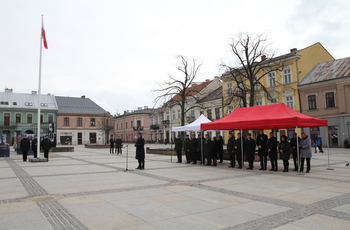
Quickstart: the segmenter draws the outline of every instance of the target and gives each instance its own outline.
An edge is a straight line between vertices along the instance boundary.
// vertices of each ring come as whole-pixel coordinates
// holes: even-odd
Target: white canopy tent
[[[183,126],[176,127],[172,127],[172,131],[174,132],[175,131],[194,131],[198,132],[201,131],[201,124],[206,123],[208,123],[212,121],[210,120],[202,114],[202,115],[193,122],[187,125]]]

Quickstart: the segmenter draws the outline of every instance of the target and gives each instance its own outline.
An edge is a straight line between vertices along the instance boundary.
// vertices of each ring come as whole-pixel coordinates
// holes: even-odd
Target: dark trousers
[[[239,153],[234,154],[236,155],[236,159],[240,168],[242,168],[243,164],[242,166],[242,155],[243,154]]]
[[[267,166],[267,156],[259,156],[260,160],[260,164],[261,168],[266,170]]]
[[[207,165],[211,165],[211,156],[207,155],[206,157],[207,161]]]
[[[33,149],[33,152],[34,158],[37,158],[37,150],[34,151]]]
[[[295,170],[298,170],[298,159],[297,152],[294,153],[293,151],[293,161]]]
[[[301,162],[300,169],[301,173],[304,169],[304,163],[305,159],[306,159],[307,165],[307,171],[310,171],[311,167],[310,162],[311,158],[305,158],[301,158]]]
[[[116,147],[116,153],[119,154],[119,153],[122,154],[122,148],[120,147]]]
[[[46,160],[49,160],[49,150],[44,150],[44,157],[48,159]]]
[[[289,160],[283,160],[284,171],[288,171],[289,169]]]
[[[220,151],[219,154],[220,163],[224,162],[223,161],[223,151]]]
[[[110,149],[110,153],[114,153],[114,147],[111,146]]]
[[[191,152],[191,158],[194,164],[195,163],[196,165],[197,161],[197,151],[193,151],[195,152]]]
[[[320,153],[323,153],[324,152],[322,148],[322,145],[318,146],[315,146],[315,153],[317,153],[317,147],[319,149]]]
[[[177,156],[178,160],[178,162],[182,163],[182,151],[180,150],[178,151],[176,151]]]
[[[186,163],[190,163],[191,159],[191,153],[188,151],[186,151]]]
[[[27,159],[27,154],[28,150],[22,150],[22,155],[23,161],[26,161]]]
[[[249,168],[254,168],[254,155],[247,155],[247,159],[249,166]]]
[[[235,153],[234,155],[233,153],[229,155],[230,159],[230,165],[231,167],[235,167]]]
[[[139,165],[138,168],[139,169],[144,169],[145,161],[143,160],[138,160]]]
[[[217,166],[217,158],[215,157],[216,158],[212,158],[213,164],[211,165]]]
[[[271,165],[271,169],[273,169],[275,171],[279,170],[278,169],[278,167],[277,158],[270,158]]]

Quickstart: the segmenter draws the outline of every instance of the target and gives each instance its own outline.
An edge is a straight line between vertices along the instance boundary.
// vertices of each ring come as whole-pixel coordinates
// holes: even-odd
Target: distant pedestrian
[[[258,170],[266,170],[267,168],[267,164],[268,148],[267,144],[268,140],[268,138],[266,134],[264,134],[263,130],[259,130],[259,134],[257,137],[256,144],[258,147],[258,153],[260,161],[260,166],[262,167]]]
[[[178,160],[177,163],[182,163],[182,156],[183,140],[182,142],[181,137],[179,134],[175,140],[175,149],[177,156]]]
[[[193,162],[193,164],[197,164],[197,141],[196,136],[197,135],[193,134],[191,139],[190,148],[190,153],[191,159]]]
[[[223,154],[224,150],[223,149],[224,141],[222,136],[219,136],[218,139],[218,154],[220,161],[219,163],[223,163]]]
[[[205,165],[210,166],[211,164],[211,158],[212,144],[212,140],[211,142],[210,138],[208,134],[205,134],[205,139],[203,147],[204,157],[206,157],[207,161],[207,164]]]
[[[307,167],[306,173],[309,173],[311,169],[311,161],[312,153],[311,144],[311,140],[309,136],[304,132],[302,132],[301,137],[302,137],[300,141],[300,153],[301,159],[300,172],[303,172],[305,159],[306,159]]]
[[[211,150],[211,154],[212,166],[217,166],[217,158],[220,146],[219,148],[219,146],[220,144],[217,137],[215,136],[214,136],[212,141]]]
[[[231,168],[235,168],[235,151],[234,146],[235,142],[235,138],[232,133],[229,133],[229,137],[227,145],[227,152],[229,156],[230,160],[230,166],[227,167]]]
[[[41,148],[43,149],[44,153],[44,157],[48,159],[46,160],[49,161],[49,151],[51,147],[51,145],[50,141],[48,137],[48,136],[47,134],[41,144]]]
[[[123,143],[122,139],[118,136],[116,140],[115,141],[116,151],[117,155],[121,154],[122,156],[122,146],[123,148],[122,144],[123,146],[122,142]]]
[[[113,135],[112,135],[109,141],[110,143],[110,154],[113,154],[114,152],[114,146],[115,142],[113,138]]]
[[[143,138],[141,133],[137,133],[137,140],[135,144],[136,150],[136,157],[135,157],[138,161],[139,166],[135,169],[139,169],[143,170],[145,165],[145,150],[144,148],[145,142]]]
[[[268,152],[271,164],[271,169],[268,171],[278,171],[278,166],[277,159],[278,161],[277,151],[277,147],[278,141],[277,143],[277,138],[275,137],[273,132],[270,132],[270,138],[268,140]]]
[[[189,155],[191,155],[190,151],[191,141],[189,138],[189,135],[186,135],[186,138],[184,142],[184,148],[186,159],[186,163],[188,163],[189,164],[191,160],[191,156]]]
[[[31,147],[33,152],[34,158],[37,158],[37,144],[38,142],[37,135],[35,135],[33,141],[32,139],[32,143]]]
[[[20,143],[20,148],[22,152],[22,157],[23,161],[27,161],[27,153],[30,148],[30,142],[27,137],[27,135],[24,135],[23,138]]]
[[[287,172],[289,171],[289,167],[290,151],[290,145],[288,141],[286,136],[284,135],[282,135],[281,138],[281,142],[279,144],[278,148],[280,155],[280,157],[283,161],[284,168],[283,172]]]
[[[294,166],[294,170],[292,171],[298,171],[298,167],[300,163],[300,157],[298,160],[298,147],[301,139],[299,138],[301,137],[297,137],[297,133],[294,133],[293,136],[290,141],[290,146],[292,150],[292,154]],[[298,162],[299,160],[299,164]]]
[[[322,148],[322,139],[320,135],[318,135],[318,137],[316,139],[315,145],[316,143],[315,149],[315,153],[317,153],[317,147],[319,149],[320,153],[324,153],[323,149]]]
[[[249,165],[247,169],[248,170],[253,170],[254,166],[254,161],[256,145],[255,140],[251,138],[251,134],[249,133],[247,134],[247,138],[244,142],[244,154],[245,154]]]
[[[205,138],[200,134],[198,134],[197,143],[197,160],[199,160],[204,166],[205,162],[205,159],[203,155],[203,147],[205,140]]]
[[[240,131],[237,135],[237,138],[234,143],[234,148],[235,156],[239,166],[238,168],[242,169],[243,165],[242,158],[242,145],[244,142],[243,136],[242,138]]]

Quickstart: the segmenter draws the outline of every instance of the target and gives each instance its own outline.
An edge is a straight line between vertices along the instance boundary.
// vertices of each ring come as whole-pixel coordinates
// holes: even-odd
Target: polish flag
[[[44,26],[44,22],[42,20],[42,32],[41,33],[43,41],[43,46],[44,44],[45,49],[48,49],[48,46],[46,38]]]

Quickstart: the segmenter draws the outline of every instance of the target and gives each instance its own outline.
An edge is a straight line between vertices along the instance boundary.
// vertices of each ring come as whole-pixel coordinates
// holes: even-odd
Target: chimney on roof
[[[86,96],[84,95],[82,95],[81,98],[86,98]]]
[[[37,94],[37,91],[33,90],[30,92],[33,94]]]
[[[206,79],[205,82],[209,82],[210,80],[211,79]]]
[[[266,55],[262,55],[261,57],[261,61],[265,61],[266,59]]]
[[[142,107],[138,107],[138,110],[142,110]]]
[[[5,88],[5,93],[13,93],[13,89],[11,88],[12,89],[8,88]]]
[[[290,53],[296,53],[297,52],[297,48],[292,48],[291,50],[290,48]]]
[[[148,109],[148,106],[144,106],[144,109]]]

